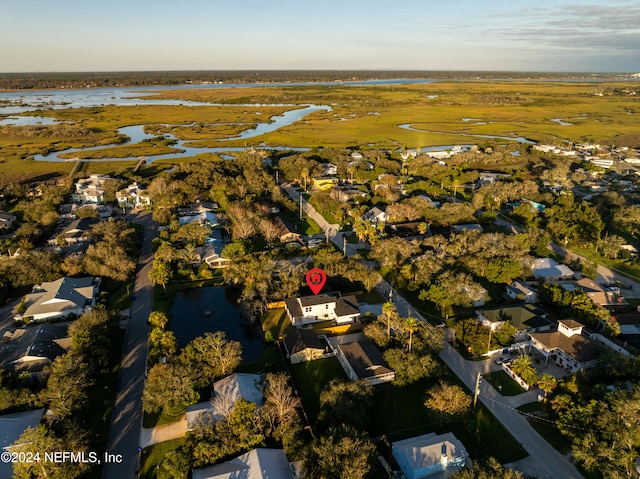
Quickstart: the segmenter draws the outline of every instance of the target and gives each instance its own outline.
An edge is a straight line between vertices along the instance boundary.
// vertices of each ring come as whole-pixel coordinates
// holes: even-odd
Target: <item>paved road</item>
[[[317,223],[325,233],[323,237],[328,233],[330,241],[334,243],[342,252],[345,245],[343,235],[339,232],[340,228],[340,224],[331,224],[311,205],[303,198],[302,201],[302,208],[303,212]],[[300,192],[290,184],[286,183],[281,186],[290,197],[297,205],[300,200]],[[362,244],[356,244],[346,243],[347,252],[347,256],[352,256],[357,254],[357,249],[365,246]]]
[[[636,298],[640,297],[640,282],[635,281],[613,271],[605,266],[598,264],[596,281],[601,284],[614,283],[619,280],[621,287],[621,293],[624,298]],[[585,258],[555,243],[550,243],[549,247],[557,254],[570,260],[578,259],[584,262]]]
[[[550,445],[533,429],[524,416],[515,410],[510,403],[509,399],[503,397],[486,381],[482,381],[480,387],[480,400],[494,415],[522,446],[529,453],[529,457],[519,463],[528,466],[527,470],[534,470],[536,476],[540,479],[553,479],[557,478],[570,479],[578,479],[583,478],[575,467]],[[448,342],[440,355],[443,360],[465,384],[473,391],[475,387],[476,376],[479,371],[483,374],[491,370],[492,362],[488,361],[477,362],[464,360]]]
[[[139,467],[139,446],[142,423],[142,404],[141,400],[145,377],[148,345],[148,334],[147,319],[151,310],[153,291],[152,285],[148,278],[153,258],[151,243],[157,235],[157,224],[153,222],[150,214],[130,216],[126,219],[144,225],[143,243],[138,263],[132,302],[130,319],[128,321],[119,376],[120,390],[117,395],[112,415],[107,446],[107,452],[122,455],[122,463],[104,464],[102,475],[103,479],[127,479],[135,477]]]
[[[559,453],[534,430],[525,418],[515,408],[525,401],[530,402],[536,399],[537,391],[526,392],[526,398],[510,399],[501,396],[488,382],[482,381],[480,388],[480,400],[523,447],[529,453],[529,457],[517,463],[519,467],[529,473],[533,471],[539,479],[581,479],[582,477],[572,464]],[[445,347],[439,356],[465,384],[474,391],[477,372],[486,373],[498,369],[492,361],[465,361],[449,343],[445,341]],[[424,317],[401,296],[378,273],[374,271],[378,278],[376,289],[383,297],[388,298],[390,293],[400,315],[405,317],[412,316],[424,321]],[[303,200],[303,210],[321,226],[324,231],[335,226],[328,224],[314,208]],[[342,238],[335,229],[331,239],[340,249],[343,245]],[[297,201],[299,193],[292,187],[285,186],[284,188],[291,198]]]

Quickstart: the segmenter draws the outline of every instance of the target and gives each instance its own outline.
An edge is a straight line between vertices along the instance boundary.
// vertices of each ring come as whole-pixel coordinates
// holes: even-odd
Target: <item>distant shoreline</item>
[[[549,72],[464,71],[361,70],[244,70],[240,71],[160,71],[138,72],[52,72],[20,73],[0,73],[0,90],[4,91],[127,87],[174,86],[239,83],[261,85],[268,85],[276,83],[308,83],[366,81],[386,79],[432,79],[470,81],[474,80],[533,81],[573,80],[580,81],[619,81],[640,80],[638,74],[630,73]]]

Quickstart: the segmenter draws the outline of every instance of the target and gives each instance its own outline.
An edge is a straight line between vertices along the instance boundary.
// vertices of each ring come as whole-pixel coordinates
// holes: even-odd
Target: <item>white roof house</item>
[[[256,448],[249,452],[229,461],[219,464],[200,469],[196,469],[192,471],[192,479],[295,479],[287,457],[283,450],[277,449]]]
[[[447,477],[448,473],[471,465],[471,461],[463,444],[451,432],[440,435],[433,433],[423,435],[392,443],[392,453],[397,462],[407,479],[420,479],[434,476]]]
[[[114,181],[114,179],[106,175],[94,174],[87,178],[81,179],[75,184],[75,190],[72,196],[72,202],[79,203],[101,204],[104,202],[105,184],[110,181]]]
[[[534,261],[532,267],[531,266],[533,276],[540,279],[570,279],[575,274],[568,266],[557,263],[553,258],[539,258]]]
[[[388,217],[385,211],[376,206],[372,208],[360,217],[364,220],[369,220],[371,223],[386,222],[388,221]]]
[[[237,401],[241,398],[258,405],[262,405],[264,398],[260,386],[262,379],[262,375],[258,374],[235,373],[214,383],[212,391],[212,396],[210,401],[200,403],[187,407],[186,416],[188,430],[194,429],[198,424],[209,424],[217,421],[225,417],[231,412]]]
[[[70,278],[64,277],[52,282],[44,282],[40,285],[35,285],[31,293],[25,296],[26,309],[23,314],[17,314],[13,318],[20,320],[26,317],[32,317],[34,321],[44,320],[67,316],[73,314],[78,316],[92,309],[95,305],[100,283],[100,278],[94,277]]]
[[[120,207],[124,207],[126,206],[133,207],[148,206],[151,202],[149,197],[146,193],[146,190],[134,182],[126,188],[116,193],[116,198]]]

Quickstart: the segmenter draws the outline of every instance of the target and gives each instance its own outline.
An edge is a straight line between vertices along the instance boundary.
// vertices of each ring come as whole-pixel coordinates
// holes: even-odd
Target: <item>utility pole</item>
[[[475,387],[473,404],[474,408],[476,407],[477,399],[479,395],[480,391],[479,386],[480,388],[481,378],[481,372],[478,372],[476,380],[476,384]]]
[[[493,329],[490,325],[489,330],[490,330],[488,342],[488,352],[491,351],[491,338]]]
[[[347,240],[345,235],[343,233],[343,253],[346,258],[347,255]]]

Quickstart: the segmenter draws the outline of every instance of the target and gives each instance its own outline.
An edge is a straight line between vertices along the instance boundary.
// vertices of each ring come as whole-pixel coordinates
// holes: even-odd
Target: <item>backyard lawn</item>
[[[427,390],[438,381],[439,377],[420,381],[402,386],[391,383],[375,386],[372,409],[369,415],[369,422],[366,427],[371,437],[387,436],[389,440],[394,441],[431,432],[442,433],[452,431],[464,444],[472,458],[482,457],[490,455],[495,457],[502,463],[511,462],[524,458],[527,454],[485,407],[481,405],[472,413],[471,418],[455,424],[439,424],[435,422],[424,405]],[[298,392],[302,399],[303,406],[312,425],[316,422],[320,408],[319,396],[332,379],[345,379],[345,375],[336,357],[308,362],[291,365],[291,372]]]
[[[526,391],[504,371],[502,370],[493,372],[484,375],[484,377],[502,396],[513,396],[524,393]]]
[[[168,453],[176,450],[185,442],[185,438],[179,438],[147,447],[142,451],[141,456],[140,465],[141,465],[139,478],[152,479],[157,477],[156,470],[159,465]]]

